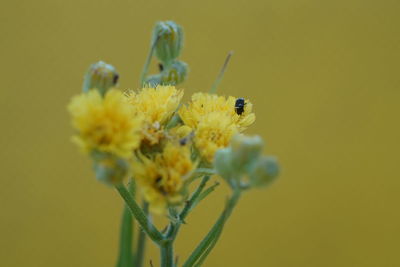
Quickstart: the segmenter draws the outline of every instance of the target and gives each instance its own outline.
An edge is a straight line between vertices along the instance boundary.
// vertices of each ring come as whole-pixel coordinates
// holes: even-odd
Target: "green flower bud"
[[[115,158],[110,156],[110,157],[103,159],[99,161],[95,161],[94,165],[94,169],[96,177],[96,179],[104,183],[110,185],[120,184],[128,173],[129,167],[128,163],[124,159]]]
[[[238,134],[233,137],[231,142],[232,154],[232,168],[234,168],[235,172],[242,174],[246,174],[251,173],[260,155],[263,148],[263,142],[260,136],[247,136]]]
[[[99,61],[99,62],[92,64],[89,68],[84,78],[83,88],[83,92],[87,92],[91,89],[98,89],[103,96],[107,90],[112,87],[116,86],[119,76],[115,68],[111,65],[107,64],[103,61]]]
[[[188,66],[185,62],[181,61],[174,61],[170,67],[164,70],[161,74],[161,83],[164,84],[172,85],[176,85],[181,83],[186,79],[188,70]]]
[[[260,158],[257,162],[253,172],[251,173],[249,182],[251,186],[267,186],[269,185],[275,180],[279,173],[279,166],[276,158],[274,157],[269,156],[265,156]]]
[[[227,148],[221,149],[220,149],[216,151],[214,158],[214,166],[217,173],[229,183],[231,179],[234,179],[234,172],[232,162],[232,151],[230,147]]]
[[[174,60],[179,56],[183,45],[183,32],[181,26],[172,21],[165,21],[163,22],[158,22],[155,27],[153,33],[153,43],[157,41],[155,48],[155,54],[160,61],[165,65],[165,67],[169,66],[172,62]]]
[[[188,66],[185,62],[181,61],[175,61],[167,68],[163,68],[162,72],[159,74],[147,76],[145,83],[151,86],[155,86],[160,84],[163,85],[176,85],[181,83],[186,79],[188,70]]]
[[[270,184],[277,176],[279,172],[279,168],[276,158],[261,156],[261,152],[263,147],[263,140],[258,136],[235,135],[232,139],[230,146],[226,148],[217,150],[214,160],[214,167],[217,173],[227,181],[232,188],[248,189],[254,186],[264,186]]]
[[[145,84],[149,86],[150,87],[154,87],[154,88],[158,85],[162,84],[162,75],[160,74],[154,74],[156,75],[151,75],[147,76],[146,81],[145,79]]]

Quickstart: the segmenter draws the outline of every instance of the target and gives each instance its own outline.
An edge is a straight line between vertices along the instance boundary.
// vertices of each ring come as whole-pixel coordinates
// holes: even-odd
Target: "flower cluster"
[[[158,86],[154,88],[146,87],[136,91],[131,90],[124,93],[116,89],[111,89],[103,96],[95,89],[74,97],[69,106],[73,121],[73,125],[77,132],[73,139],[84,151],[97,155],[101,153],[128,160],[132,166],[131,172],[141,187],[145,198],[151,205],[153,211],[160,212],[168,206],[181,203],[184,199],[187,189],[187,184],[197,165],[201,163],[211,165],[217,150],[228,146],[233,136],[243,131],[254,122],[256,116],[252,112],[252,105],[249,100],[245,100],[245,104],[241,113],[237,111],[236,98],[231,96],[227,97],[204,93],[195,93],[188,104],[180,106],[184,90],[179,90],[172,86]],[[166,127],[174,120],[178,121],[171,127]],[[111,183],[120,179],[112,179]]]
[[[177,60],[182,48],[182,29],[172,21],[158,23],[155,28],[152,42],[153,48],[162,68],[160,75],[167,77],[164,83],[151,76],[144,77],[143,81],[154,79],[154,83],[146,82],[140,89],[122,91],[115,88],[119,75],[114,67],[101,61],[90,66],[84,80],[83,92],[73,98],[68,108],[76,131],[73,140],[80,148],[91,156],[94,162],[94,170],[98,179],[112,185],[121,183],[126,176],[132,176],[139,185],[146,201],[150,203],[151,210],[161,214],[168,207],[182,203],[186,198],[188,186],[196,174],[196,168],[205,168],[218,171],[221,176],[227,179],[234,176],[232,171],[246,163],[241,162],[220,162],[214,160],[216,153],[220,150],[233,155],[235,150],[222,150],[229,147],[233,138],[242,134],[255,120],[252,102],[248,99],[202,92],[194,93],[188,103],[181,103],[184,92],[173,85],[183,81],[186,70],[171,76],[167,75],[175,72],[174,68],[186,63]],[[260,171],[261,167],[251,175]]]
[[[93,160],[93,169],[98,180],[115,188],[126,204],[121,226],[121,241],[120,252],[117,267],[143,266],[145,233],[161,250],[161,266],[170,267],[176,266],[173,244],[181,226],[192,209],[212,192],[219,183],[206,185],[211,178],[222,179],[231,187],[232,191],[220,216],[208,233],[190,255],[182,266],[200,266],[218,240],[225,224],[244,190],[270,184],[278,174],[279,168],[275,158],[262,155],[263,141],[259,136],[246,136],[243,132],[255,122],[252,102],[248,98],[216,95],[216,90],[232,53],[228,55],[220,74],[209,92],[200,92],[193,94],[187,103],[181,103],[185,91],[177,86],[187,78],[188,68],[187,64],[179,59],[183,45],[183,29],[173,21],[157,22],[154,30],[149,54],[143,68],[138,90],[117,90],[119,75],[114,66],[101,61],[90,66],[84,78],[82,93],[72,98],[68,107],[75,133],[72,138],[73,142]],[[148,216],[149,209],[154,213],[167,215],[169,220],[168,224],[164,231],[159,231]],[[159,74],[148,75],[149,66],[154,54],[158,58]],[[132,246],[134,228],[132,218],[134,218],[140,227],[136,246]],[[136,201],[136,187],[140,190],[144,201],[141,208]],[[124,178],[129,178],[129,188],[125,186]],[[189,185],[200,179],[195,187]],[[191,188],[195,188],[193,192],[189,192]]]

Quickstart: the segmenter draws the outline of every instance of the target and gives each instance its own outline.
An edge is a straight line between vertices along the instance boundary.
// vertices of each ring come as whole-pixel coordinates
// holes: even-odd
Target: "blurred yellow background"
[[[279,181],[266,190],[256,190],[245,194],[227,225],[222,238],[206,262],[205,266],[305,266],[400,266],[400,181],[399,177],[400,47],[400,2],[389,0],[378,1],[360,0],[337,1],[295,0],[217,1],[213,0],[191,1],[176,0],[164,1],[103,0],[93,1],[63,1],[59,0],[17,1],[2,1],[0,12],[0,67],[1,78],[0,101],[1,134],[0,227],[0,266],[113,266],[116,259],[122,201],[115,191],[97,182],[92,175],[90,162],[69,140],[72,131],[66,106],[72,96],[80,91],[83,73],[91,63],[101,59],[116,66],[121,75],[120,88],[135,88],[148,50],[151,29],[157,20],[173,19],[184,26],[186,38],[182,59],[189,63],[191,70],[189,80],[180,87],[186,88],[186,97],[198,90],[206,91],[212,84],[228,51],[232,49],[235,53],[221,86],[219,93],[248,97],[254,102],[257,122],[248,132],[261,134],[268,144],[265,153],[278,155],[283,169]],[[191,214],[178,241],[177,252],[183,260],[211,226],[221,209],[228,190],[222,187]],[[158,259],[158,252],[151,244],[146,259]]]

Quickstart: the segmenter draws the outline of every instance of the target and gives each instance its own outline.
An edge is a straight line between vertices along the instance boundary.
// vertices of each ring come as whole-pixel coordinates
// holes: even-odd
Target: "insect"
[[[161,72],[164,70],[164,66],[160,63],[158,65],[160,73]]]
[[[244,98],[238,98],[235,103],[235,112],[239,115],[241,115],[244,111],[244,106],[246,105],[245,100]]]

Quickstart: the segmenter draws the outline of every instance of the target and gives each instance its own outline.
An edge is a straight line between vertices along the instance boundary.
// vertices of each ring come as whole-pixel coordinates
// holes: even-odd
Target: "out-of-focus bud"
[[[97,180],[109,185],[113,185],[121,183],[128,173],[129,167],[128,163],[124,160],[118,158],[110,157],[94,162],[94,169]]]
[[[162,69],[164,70],[160,73],[155,75],[151,75],[147,77],[145,83],[149,85],[150,86],[154,87],[158,85],[176,85],[183,82],[186,79],[188,71],[188,66],[185,62],[181,61],[174,61],[169,67]]]
[[[232,154],[232,168],[234,168],[236,172],[243,174],[252,172],[257,161],[260,156],[264,144],[260,136],[247,136],[239,134],[234,136],[231,142]]]
[[[214,165],[215,169],[219,175],[223,178],[230,184],[231,184],[231,180],[236,178],[236,176],[233,169],[232,158],[232,151],[230,147],[226,147],[228,148],[219,149],[215,154],[214,161]]]
[[[217,173],[227,181],[229,185],[233,188],[247,189],[256,186],[261,186],[270,184],[277,176],[279,172],[279,167],[275,158],[271,157],[264,157],[260,155],[264,144],[262,140],[259,136],[252,136],[236,135],[233,138],[229,147],[217,150],[214,160],[214,166]]]
[[[153,43],[157,41],[155,48],[155,54],[159,60],[163,63],[164,67],[168,67],[172,62],[174,60],[179,56],[183,45],[183,32],[181,26],[172,21],[164,21],[162,22],[158,22],[155,27],[153,33]]]
[[[185,62],[181,61],[174,61],[170,67],[164,70],[161,74],[161,83],[167,85],[176,85],[181,83],[186,79],[188,71],[188,66]]]
[[[160,74],[154,74],[156,75],[151,75],[147,76],[147,78],[145,80],[145,85],[149,85],[147,86],[152,87],[154,88],[158,85],[162,84],[162,75]]]
[[[256,164],[256,165],[253,172],[251,173],[249,182],[251,186],[267,186],[271,184],[276,178],[279,174],[279,166],[276,158],[275,157],[267,156],[263,156],[265,157],[260,157]]]
[[[89,68],[84,78],[83,88],[83,92],[87,92],[91,89],[98,89],[103,96],[109,88],[115,87],[119,79],[119,75],[116,70],[113,66],[102,61],[99,62],[92,64]]]

